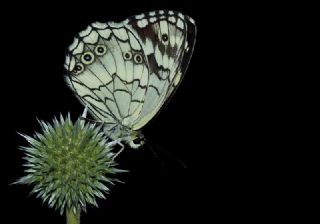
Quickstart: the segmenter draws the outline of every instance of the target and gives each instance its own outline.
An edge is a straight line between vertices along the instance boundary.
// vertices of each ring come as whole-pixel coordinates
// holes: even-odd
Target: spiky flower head
[[[61,215],[66,208],[73,211],[86,210],[86,204],[97,206],[96,198],[105,198],[105,194],[109,192],[108,186],[117,180],[114,176],[116,173],[124,171],[116,168],[111,149],[106,143],[106,137],[97,125],[86,123],[79,118],[74,124],[69,116],[65,119],[60,115],[60,120],[53,118],[53,125],[40,121],[39,122],[42,128],[42,133],[35,133],[33,137],[21,134],[29,143],[30,147],[20,147],[25,153],[25,176],[19,179],[16,183],[28,184],[33,186],[31,193],[35,193],[38,198],[40,197],[49,207],[53,207],[60,210]]]

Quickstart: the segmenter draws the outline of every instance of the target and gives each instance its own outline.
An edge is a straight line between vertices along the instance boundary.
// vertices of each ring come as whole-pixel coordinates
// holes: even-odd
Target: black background
[[[91,22],[100,21],[121,21],[132,15],[159,9],[170,9],[179,11],[194,18],[198,28],[197,40],[193,56],[185,78],[169,104],[158,116],[142,128],[149,144],[153,146],[161,162],[156,158],[148,148],[134,150],[127,148],[119,158],[120,167],[131,171],[118,177],[126,183],[114,186],[107,200],[98,200],[99,208],[89,208],[87,213],[82,216],[82,223],[110,223],[114,221],[123,221],[153,223],[157,221],[182,223],[193,219],[195,223],[206,223],[210,221],[251,220],[265,220],[278,213],[282,203],[282,196],[274,203],[274,195],[282,191],[278,184],[283,175],[274,172],[278,162],[275,144],[270,147],[279,136],[270,129],[275,111],[268,107],[268,97],[272,96],[277,86],[269,86],[271,64],[278,63],[269,58],[268,52],[272,51],[274,34],[266,31],[274,15],[265,11],[265,6],[252,6],[232,4],[210,4],[181,2],[176,4],[171,2],[143,3],[139,1],[124,2],[120,1],[106,1],[100,2],[86,1],[88,2],[66,5],[52,5],[45,3],[19,5],[19,10],[8,6],[2,29],[3,47],[6,53],[2,72],[2,104],[7,108],[2,110],[2,154],[2,170],[7,176],[4,186],[8,190],[5,194],[5,210],[11,223],[18,223],[22,217],[25,223],[64,223],[65,217],[42,204],[41,200],[29,195],[30,187],[24,186],[8,185],[23,175],[22,160],[23,153],[16,147],[27,144],[16,132],[32,135],[34,131],[41,130],[35,118],[47,121],[60,114],[66,115],[69,111],[73,119],[77,118],[84,109],[65,84],[63,78],[64,51],[72,42],[74,36]],[[155,148],[157,144],[173,155],[167,154]],[[178,164],[177,157],[187,165],[186,169]]]

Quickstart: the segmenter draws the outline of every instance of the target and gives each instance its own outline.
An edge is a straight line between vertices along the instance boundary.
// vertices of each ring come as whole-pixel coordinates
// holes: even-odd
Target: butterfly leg
[[[121,138],[117,139],[113,141],[108,143],[108,147],[115,147],[113,146],[118,145],[122,148],[115,154],[114,153],[114,157],[113,155],[112,161],[124,150],[124,146],[121,142]]]
[[[85,108],[83,112],[81,117],[84,119],[86,119],[87,115],[88,108],[86,105]]]

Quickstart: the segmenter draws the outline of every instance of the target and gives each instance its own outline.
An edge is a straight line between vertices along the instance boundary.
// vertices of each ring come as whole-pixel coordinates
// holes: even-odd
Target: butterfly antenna
[[[167,169],[165,165],[158,155],[157,154],[151,145],[152,144],[148,144],[148,142],[146,145],[150,150],[154,157],[158,160],[161,165],[162,169],[163,167],[164,173],[166,173]]]
[[[162,147],[158,145],[155,145],[156,149],[162,150],[161,151],[175,160],[184,168],[187,168],[187,165],[181,160],[179,158],[168,151],[166,150]]]

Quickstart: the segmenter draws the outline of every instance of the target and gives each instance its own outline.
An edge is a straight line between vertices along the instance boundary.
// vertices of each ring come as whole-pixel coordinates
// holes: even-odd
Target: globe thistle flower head
[[[39,121],[42,128],[42,133],[35,133],[33,137],[21,134],[30,144],[28,147],[20,147],[25,153],[25,176],[19,179],[16,183],[31,185],[33,186],[31,193],[35,194],[39,198],[50,207],[60,210],[61,215],[66,208],[76,213],[80,210],[85,210],[88,204],[97,206],[96,198],[105,198],[105,194],[109,192],[108,186],[119,180],[113,177],[118,173],[124,171],[116,168],[111,149],[107,144],[106,137],[97,125],[87,123],[79,118],[74,124],[70,118],[69,114],[66,119],[60,116],[60,120],[54,117],[52,125],[43,121]]]

